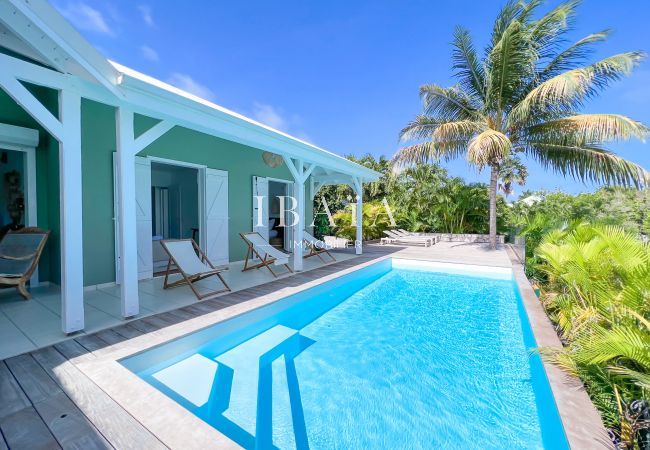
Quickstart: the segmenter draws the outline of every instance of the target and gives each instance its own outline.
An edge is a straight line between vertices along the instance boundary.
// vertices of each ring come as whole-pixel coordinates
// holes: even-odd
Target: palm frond
[[[487,165],[492,165],[497,164],[507,158],[510,153],[512,145],[507,136],[495,130],[487,129],[470,140],[467,150],[467,160],[481,168]]]
[[[544,141],[531,141],[527,142],[525,152],[539,162],[544,168],[551,169],[565,176],[570,176],[580,181],[619,185],[624,186],[634,186],[638,188],[650,185],[650,175],[643,167],[622,158],[611,152],[596,146],[576,146]]]
[[[488,70],[486,99],[488,107],[494,110],[503,111],[510,109],[513,99],[517,98],[517,94],[533,75],[537,57],[535,49],[529,38],[527,28],[518,21],[513,21],[503,33],[500,40],[495,44],[487,58],[487,66]]]
[[[469,31],[461,27],[457,27],[454,31],[454,37],[452,42],[453,50],[452,54],[453,68],[463,90],[470,93],[482,101],[485,101],[485,71],[478,57],[471,38]]]
[[[571,22],[575,15],[575,10],[580,2],[577,0],[570,0],[559,5],[539,19],[531,23],[530,38],[532,42],[536,47],[540,58],[551,58],[555,53],[555,49],[557,45],[557,41],[570,27]]]
[[[574,69],[564,72],[541,83],[529,92],[512,110],[510,116],[511,125],[521,121],[536,111],[545,109],[562,110],[569,108],[574,109],[582,105],[584,101],[606,87],[611,83],[629,74],[632,70],[646,55],[642,52],[628,52],[606,58],[586,67]]]
[[[644,141],[650,133],[650,129],[642,123],[621,115],[609,114],[581,114],[554,120],[547,121],[530,127],[525,131],[532,140],[540,140],[548,142],[559,142],[578,146],[599,144],[612,141],[634,138]]]
[[[467,120],[471,120],[480,116],[478,109],[473,103],[472,97],[457,86],[446,88],[432,84],[420,86],[420,96],[423,102],[424,114],[441,118],[446,121]]]
[[[401,148],[397,151],[392,160],[394,166],[400,167],[432,161],[456,159],[466,151],[468,143],[468,139],[463,139],[458,141],[448,141],[441,143],[437,143],[430,141],[416,144]]]
[[[599,32],[591,34],[581,39],[558,54],[544,67],[539,70],[536,77],[538,82],[542,82],[563,72],[574,69],[584,64],[586,59],[592,52],[592,48],[593,44],[604,41],[610,36],[610,30],[604,30]]]

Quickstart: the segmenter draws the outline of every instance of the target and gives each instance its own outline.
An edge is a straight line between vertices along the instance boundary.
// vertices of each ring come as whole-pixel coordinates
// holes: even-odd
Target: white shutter
[[[267,242],[269,239],[269,210],[268,208],[269,202],[268,198],[269,194],[268,178],[253,176],[253,203],[252,230],[258,232]],[[259,220],[259,216],[260,212],[258,208],[260,206],[257,197],[262,197],[261,205],[262,207],[261,216],[261,220]]]
[[[224,171],[206,168],[205,171],[205,189],[204,196],[205,202],[204,206],[205,216],[205,252],[209,260],[215,265],[229,264],[228,208],[228,173]]]
[[[138,279],[153,278],[152,230],[151,170],[151,161],[147,158],[139,157],[135,156],[135,179],[136,213],[137,241],[138,271]]]
[[[284,241],[284,249],[287,251],[293,251],[293,245],[294,227],[288,225],[289,224],[293,223],[294,219],[292,212],[286,211],[285,214],[285,224],[287,224],[285,228]],[[286,184],[286,195],[295,198],[294,185],[293,181]],[[292,202],[288,199],[286,206],[288,209]]]

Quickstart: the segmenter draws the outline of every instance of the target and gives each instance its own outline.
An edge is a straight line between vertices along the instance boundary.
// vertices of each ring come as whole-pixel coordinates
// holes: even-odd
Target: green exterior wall
[[[58,282],[60,278],[60,242],[59,229],[60,221],[59,216],[58,141],[50,135],[28,114],[0,88],[0,123],[35,129],[39,130],[39,145],[36,150],[37,190],[37,204],[38,226],[53,231],[41,259],[39,266],[39,274],[40,280]],[[58,108],[58,96],[56,91],[41,87],[26,85],[35,97],[51,112],[56,115]]]
[[[82,172],[84,285],[93,285],[115,281],[113,185],[113,157],[116,147],[115,108],[85,99],[82,102]],[[264,164],[261,150],[180,127],[176,127],[142,151],[139,156],[151,156],[204,165],[211,168],[229,171],[229,254],[231,262],[245,258],[246,247],[237,233],[252,230],[252,179],[253,175],[289,180],[293,180],[286,166],[271,168]],[[42,138],[37,152],[37,193],[39,226],[52,230],[52,236],[40,265],[41,279],[58,284],[60,280],[59,187],[58,143],[6,94],[0,90],[0,122],[38,129]],[[53,90],[29,87],[36,97],[55,114],[58,108],[57,93]],[[137,136],[157,122],[153,119],[136,114],[135,127]],[[311,223],[312,209],[307,182],[306,211],[307,223]]]

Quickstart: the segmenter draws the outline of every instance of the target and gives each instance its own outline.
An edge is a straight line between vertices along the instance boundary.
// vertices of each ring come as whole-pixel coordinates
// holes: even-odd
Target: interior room
[[[159,242],[163,239],[179,239],[192,238],[199,244],[199,207],[198,184],[198,169],[160,163],[152,162],[151,166],[152,212],[152,248],[154,273],[164,272],[168,263],[168,258]]]
[[[11,229],[15,230],[23,227],[25,223],[25,209],[26,205],[25,192],[25,156],[23,152],[0,149],[0,238],[6,234]]]
[[[284,197],[291,195],[289,191],[289,184],[284,182],[269,180],[268,186],[269,218],[269,243],[275,247],[286,250],[290,250],[289,241],[290,241],[289,234],[290,232],[289,227],[284,227],[280,226],[281,207],[280,202],[280,197]],[[285,199],[284,209],[292,207],[291,200]],[[285,223],[291,220],[291,216],[286,218]]]

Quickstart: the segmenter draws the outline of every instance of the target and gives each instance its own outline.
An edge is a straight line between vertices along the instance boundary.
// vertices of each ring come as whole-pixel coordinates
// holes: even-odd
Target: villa
[[[164,270],[165,257],[156,259],[157,236],[181,238],[194,237],[215,265],[244,260],[245,248],[238,234],[255,228],[268,234],[268,223],[256,224],[258,205],[253,196],[265,196],[263,219],[268,222],[269,195],[295,196],[300,223],[311,224],[312,199],[322,185],[348,183],[359,193],[363,183],[377,179],[377,173],[332,153],[278,131],[106,59],[46,2],[4,1],[0,3],[0,67],[0,148],[11,157],[25,162],[20,172],[24,180],[26,225],[52,230],[52,236],[31,283],[32,288],[43,282],[60,287],[62,332],[71,333],[85,329],[84,290],[120,284],[121,314],[126,318],[140,315],[138,280],[152,279],[154,272]],[[285,249],[291,241],[302,242],[302,227],[296,227],[294,236],[284,236]],[[302,270],[302,258],[293,259],[293,270]],[[273,157],[280,157],[279,165],[273,163]],[[170,223],[170,217],[183,224]]]
[[[37,261],[16,293],[14,284],[0,292],[0,450],[30,448],[204,449],[209,448],[375,448],[445,447],[586,449],[611,448],[600,417],[581,383],[529,351],[535,347],[563,348],[557,334],[526,277],[520,255],[500,237],[498,248],[486,246],[487,235],[390,231],[391,237],[364,242],[363,184],[379,180],[381,173],[105,58],[46,0],[0,0],[0,169],[10,207],[0,213],[8,237],[31,232],[45,237],[30,256]],[[347,184],[357,196],[352,209],[355,245],[306,252],[303,243],[313,240],[314,199],[323,186]],[[182,267],[188,263],[203,265],[216,280],[190,281]],[[169,242],[195,241],[183,258],[175,258]],[[228,288],[206,300],[193,288],[214,290],[221,281]],[[0,243],[0,259],[16,262],[19,258]],[[168,289],[169,274],[190,284]],[[2,285],[13,274],[0,274]]]

